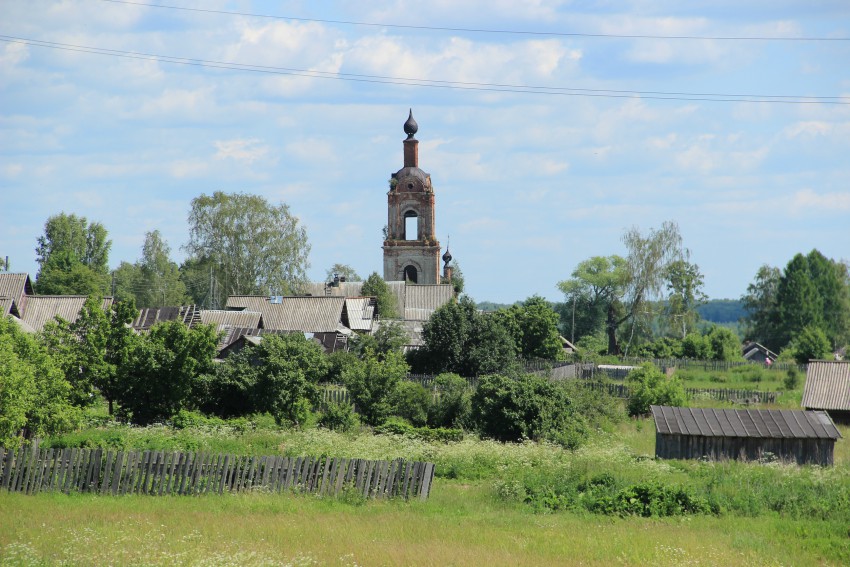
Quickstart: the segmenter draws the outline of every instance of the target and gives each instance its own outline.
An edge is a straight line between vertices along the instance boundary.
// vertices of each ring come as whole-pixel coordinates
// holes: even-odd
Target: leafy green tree
[[[181,321],[167,321],[153,326],[148,334],[142,335],[131,355],[128,371],[125,376],[126,384],[120,390],[118,401],[123,412],[127,413],[134,423],[144,425],[169,419],[182,409],[194,409],[199,399],[199,376],[212,373],[218,338],[213,325],[199,325],[188,329]]]
[[[92,293],[106,293],[108,282],[108,256],[112,241],[107,240],[107,232],[101,223],[94,222],[89,224],[86,218],[61,213],[48,218],[45,224],[44,234],[38,238],[38,244],[36,248],[37,260],[40,266],[35,285],[37,293],[54,295],[71,294],[88,295]]]
[[[707,337],[701,333],[697,332],[691,332],[682,341],[682,354],[685,358],[697,360],[709,360],[712,356],[712,346]]]
[[[79,422],[81,414],[70,402],[71,387],[47,349],[36,341],[34,337],[23,332],[9,318],[1,317],[0,322],[0,445],[11,448],[19,445],[21,441],[21,431],[25,428],[33,438],[56,434],[73,429]]]
[[[671,261],[667,267],[665,277],[667,281],[668,294],[665,311],[669,327],[674,330],[683,338],[695,329],[699,318],[697,307],[706,302],[707,297],[703,292],[704,278],[697,265],[689,262],[687,258]]]
[[[828,259],[817,250],[812,250],[807,256],[808,270],[812,281],[821,299],[822,305],[822,329],[830,342],[833,349],[837,349],[848,344],[850,340],[850,275],[846,264]]]
[[[379,425],[385,421],[392,413],[391,395],[397,386],[407,375],[409,368],[402,354],[397,352],[389,352],[383,360],[379,359],[376,354],[368,352],[363,360],[351,365],[343,371],[343,380],[352,400],[358,408],[362,419],[366,424],[374,426]]]
[[[361,289],[361,294],[364,296],[375,297],[377,301],[377,313],[383,319],[390,319],[398,317],[395,297],[386,282],[379,276],[377,272],[373,272],[364,282]]]
[[[760,267],[753,282],[747,286],[747,293],[742,296],[742,301],[747,312],[747,331],[749,338],[764,344],[770,348],[778,348],[776,334],[775,314],[779,284],[782,276],[781,269],[764,264]]]
[[[390,403],[392,407],[392,414],[405,419],[413,425],[417,427],[423,427],[427,424],[428,410],[430,405],[431,397],[428,391],[419,383],[405,380],[401,380],[395,387],[390,397]]]
[[[146,234],[142,252],[142,258],[134,264],[123,262],[113,274],[116,290],[116,295],[122,298],[132,296],[138,306],[143,308],[150,307],[184,305],[188,300],[186,285],[182,280],[178,266],[170,258],[170,248],[157,229]]]
[[[312,406],[319,402],[318,382],[327,374],[328,364],[321,346],[317,343],[304,337],[303,333],[293,333],[285,335],[266,335],[258,346],[254,347],[258,367],[255,391],[255,405],[259,411],[268,411],[279,425],[290,424],[298,427],[303,424]]]
[[[559,317],[548,302],[542,297],[536,295],[527,299],[521,304],[512,306],[495,314],[497,320],[511,335],[517,347],[519,355],[525,359],[560,360],[563,356],[563,350],[557,325]]]
[[[471,392],[467,381],[459,375],[452,373],[444,373],[437,376],[434,380],[434,385],[438,392],[438,396],[433,401],[429,409],[428,420],[429,425],[436,427],[451,427],[455,428],[468,426],[471,413]]]
[[[306,280],[306,270],[309,265],[308,256],[310,248],[305,230],[286,204],[274,206],[261,196],[238,193],[215,192],[210,196],[204,194],[192,200],[188,221],[189,227],[189,242],[184,246],[195,266],[203,266],[201,277],[210,275],[202,272],[211,269],[215,284],[210,291],[215,293],[210,303],[222,306],[228,295],[251,294],[291,294]]]
[[[471,399],[471,419],[482,436],[504,441],[516,442],[525,439],[540,440],[547,439],[574,447],[586,434],[586,425],[582,417],[576,414],[565,389],[543,377],[531,374],[524,374],[515,377],[492,375],[482,377]]]
[[[812,360],[830,358],[832,353],[830,343],[826,335],[820,328],[812,326],[806,326],[795,338],[791,344],[791,348],[795,361],[801,364],[805,364]]]
[[[715,325],[707,332],[706,337],[711,349],[711,359],[715,360],[725,361],[742,360],[742,346],[741,341],[735,332],[728,328]]]
[[[361,357],[365,356],[366,352],[372,352],[382,359],[385,357],[388,352],[402,352],[404,347],[410,340],[403,324],[398,321],[383,321],[377,331],[372,335],[365,334],[361,335],[355,335],[352,340],[351,351]]]
[[[474,376],[508,370],[517,367],[517,348],[509,332],[494,316],[479,313],[472,298],[465,296],[458,301],[452,301],[436,310],[423,327],[423,346],[409,356],[416,371],[437,373],[452,372],[467,376]]]
[[[455,295],[457,296],[464,292],[465,286],[465,278],[457,260],[452,260],[449,265],[452,269],[452,277],[450,282],[445,276],[441,276],[440,280],[441,284],[450,284],[453,286]]]
[[[204,413],[216,415],[223,418],[237,417],[251,414],[257,411],[255,404],[258,369],[257,353],[253,347],[247,347],[233,354],[214,366],[213,372],[199,376],[201,393],[199,407]]]
[[[326,273],[325,280],[327,282],[333,281],[335,275],[349,282],[359,282],[363,280],[352,267],[346,264],[335,263]]]
[[[649,414],[651,405],[683,406],[686,402],[686,396],[680,380],[675,377],[668,377],[656,367],[650,363],[646,363],[631,371],[626,378],[626,382],[630,390],[628,405],[628,414],[633,416]]]
[[[786,267],[778,286],[775,316],[774,322],[777,326],[778,340],[781,345],[785,345],[807,326],[823,327],[823,302],[815,283],[812,279],[807,257],[797,253]]]

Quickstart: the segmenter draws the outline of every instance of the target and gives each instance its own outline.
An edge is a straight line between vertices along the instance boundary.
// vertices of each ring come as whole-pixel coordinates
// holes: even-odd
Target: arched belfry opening
[[[384,279],[388,281],[405,281],[422,284],[440,284],[440,245],[436,237],[435,226],[435,199],[430,175],[419,168],[418,141],[415,137],[419,126],[413,118],[412,109],[404,126],[404,131],[407,136],[403,141],[403,167],[391,175],[388,203],[387,235],[383,245],[384,255]]]
[[[406,282],[414,283],[414,284],[418,283],[418,272],[415,266],[409,265],[404,268],[404,278]]]

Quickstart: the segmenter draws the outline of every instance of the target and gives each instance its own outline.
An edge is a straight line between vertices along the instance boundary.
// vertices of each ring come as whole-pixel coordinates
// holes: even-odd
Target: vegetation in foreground
[[[463,564],[663,564],[848,564],[847,527],[850,523],[850,459],[844,440],[839,441],[834,468],[765,463],[658,461],[650,457],[654,430],[649,419],[628,420],[605,432],[595,432],[589,442],[575,451],[545,442],[502,443],[469,437],[453,442],[429,441],[401,434],[340,433],[310,426],[301,431],[277,429],[270,418],[255,421],[187,426],[98,427],[45,440],[55,446],[70,444],[229,451],[258,454],[333,455],[380,459],[399,457],[423,459],[437,463],[437,478],[428,502],[366,502],[357,498],[328,499],[256,493],[205,497],[101,497],[86,495],[41,494],[34,496],[0,493],[0,563],[13,565],[113,563],[163,565],[190,564],[300,565]]]

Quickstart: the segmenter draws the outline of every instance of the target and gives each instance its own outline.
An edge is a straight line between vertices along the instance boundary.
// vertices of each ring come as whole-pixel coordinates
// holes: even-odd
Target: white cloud
[[[269,151],[269,147],[264,145],[259,145],[262,140],[256,139],[234,139],[230,140],[222,140],[213,142],[217,152],[214,157],[219,160],[230,159],[245,163],[250,164],[266,156]]]
[[[169,174],[173,177],[180,179],[196,177],[202,176],[206,174],[209,168],[207,163],[199,160],[179,160],[171,163],[168,168]]]
[[[8,72],[14,67],[29,58],[29,50],[27,44],[17,43],[7,43],[0,50],[0,67],[4,72]]]
[[[796,192],[790,199],[791,210],[800,211],[801,209],[816,210],[833,214],[837,212],[850,212],[850,192],[838,193],[817,193],[810,188]]]

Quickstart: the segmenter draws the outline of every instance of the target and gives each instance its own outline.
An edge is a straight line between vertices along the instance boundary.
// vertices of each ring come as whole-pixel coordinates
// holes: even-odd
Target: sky
[[[388,178],[402,166],[403,124],[411,107],[419,128],[420,167],[431,174],[436,198],[436,233],[444,249],[448,240],[474,300],[510,303],[537,294],[555,301],[564,299],[557,287],[582,260],[599,255],[626,254],[621,235],[633,226],[644,232],[675,220],[711,298],[740,298],[762,264],[782,267],[797,253],[816,249],[836,260],[850,260],[850,4],[845,0],[693,0],[544,1],[538,0],[327,1],[171,0],[126,3],[102,0],[0,0],[0,257],[9,256],[12,271],[38,273],[34,249],[48,217],[65,211],[104,224],[112,241],[110,265],[138,261],[146,232],[159,229],[181,262],[191,199],[217,191],[259,194],[274,204],[286,203],[306,229],[311,247],[309,277],[320,282],[334,263],[350,264],[362,277],[382,269],[382,229],[387,223]]]

